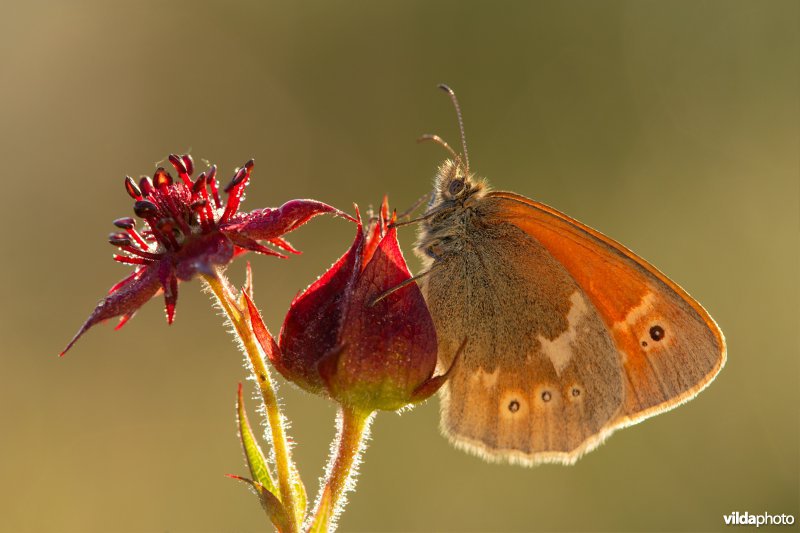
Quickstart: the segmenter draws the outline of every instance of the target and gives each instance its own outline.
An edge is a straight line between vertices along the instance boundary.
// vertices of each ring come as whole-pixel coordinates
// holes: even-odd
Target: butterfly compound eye
[[[448,191],[450,195],[454,196],[458,194],[463,190],[464,186],[464,180],[460,179],[456,179],[449,184]]]

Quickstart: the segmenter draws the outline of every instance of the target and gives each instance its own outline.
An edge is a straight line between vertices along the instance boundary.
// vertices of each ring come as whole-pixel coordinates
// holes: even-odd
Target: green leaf
[[[254,479],[254,481],[262,485],[272,494],[277,494],[278,491],[272,479],[266,459],[255,438],[251,429],[244,406],[242,384],[240,383],[238,388],[237,409],[237,416],[240,439],[242,443],[248,467]]]
[[[259,497],[261,504],[270,520],[279,532],[286,532],[291,530],[291,523],[287,511],[276,495],[259,482],[249,479],[234,475],[227,475],[231,478],[248,484],[255,489]]]
[[[290,472],[292,487],[295,495],[296,509],[296,522],[302,524],[305,518],[305,514],[307,505],[307,493],[298,471],[293,461],[290,461]]]

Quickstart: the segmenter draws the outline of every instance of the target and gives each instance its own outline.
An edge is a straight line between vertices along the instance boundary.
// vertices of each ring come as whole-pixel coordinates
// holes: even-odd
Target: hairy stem
[[[354,476],[369,432],[369,426],[374,416],[374,412],[363,411],[341,406],[338,417],[338,432],[334,450],[332,445],[332,454],[327,467],[327,473],[325,485],[318,497],[314,514],[314,520],[309,528],[309,532],[323,532],[333,529],[337,515],[341,512],[345,502],[343,496],[345,492],[354,488],[355,480]]]
[[[288,533],[296,533],[299,529],[296,496],[294,486],[289,447],[287,441],[283,421],[272,380],[259,349],[258,343],[249,325],[245,315],[237,304],[237,299],[226,278],[218,274],[203,276],[233,325],[243,345],[251,365],[251,370],[254,374],[258,383],[268,419],[275,459],[281,501],[290,518],[291,529]]]

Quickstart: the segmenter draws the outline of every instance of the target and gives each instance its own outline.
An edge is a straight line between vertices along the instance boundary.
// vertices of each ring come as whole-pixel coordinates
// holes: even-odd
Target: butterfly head
[[[458,206],[464,206],[471,199],[483,191],[485,187],[484,181],[471,174],[461,158],[446,159],[439,167],[434,182],[434,193],[432,197],[430,207],[447,205]]]

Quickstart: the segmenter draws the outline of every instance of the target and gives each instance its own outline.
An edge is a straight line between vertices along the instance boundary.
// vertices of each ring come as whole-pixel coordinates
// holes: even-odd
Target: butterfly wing
[[[465,335],[468,341],[464,352],[442,392],[442,429],[453,443],[488,458],[529,463],[544,461],[571,462],[602,439],[605,429],[618,415],[625,399],[624,375],[613,336],[588,296],[568,272],[540,243],[512,224],[475,220],[459,244],[446,246],[433,271],[423,279],[423,290],[436,325],[441,362],[446,368]]]
[[[623,408],[603,429],[607,433],[672,408],[692,398],[711,382],[723,366],[726,358],[726,348],[723,334],[708,313],[680,287],[648,263],[617,242],[549,207],[513,193],[493,192],[480,200],[487,221],[510,223],[538,242],[569,272],[599,313],[616,346],[625,376],[625,396]]]

